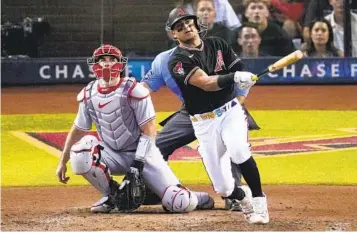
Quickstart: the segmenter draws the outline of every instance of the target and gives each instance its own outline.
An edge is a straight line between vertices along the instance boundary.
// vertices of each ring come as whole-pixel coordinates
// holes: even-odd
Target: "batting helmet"
[[[198,23],[198,19],[197,17],[190,8],[189,8],[182,6],[183,7],[178,7],[172,10],[169,15],[166,25],[166,31],[171,31],[176,23],[183,19],[194,19],[194,22],[198,30],[200,30],[200,27]]]

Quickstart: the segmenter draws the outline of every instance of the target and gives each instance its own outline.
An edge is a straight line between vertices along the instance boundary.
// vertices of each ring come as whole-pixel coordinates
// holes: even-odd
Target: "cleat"
[[[104,196],[106,197],[103,197],[97,202],[92,205],[91,210],[92,213],[108,213],[112,210],[116,208],[115,207],[114,203],[112,203],[111,198],[108,196]]]
[[[249,224],[268,224],[269,222],[269,215],[267,205],[267,201],[266,196],[262,197],[257,197],[253,198],[252,203],[254,211],[254,212],[250,214],[246,214],[246,220],[247,220]]]
[[[241,210],[245,215],[249,215],[253,213],[254,211],[252,203],[248,197],[247,196],[245,197],[240,201],[236,200],[233,200],[233,204],[239,204],[241,208]]]
[[[239,201],[232,200],[228,198],[226,198],[225,201],[225,209],[232,211],[236,211],[241,212],[242,210],[242,208],[239,202]],[[244,191],[246,196],[249,200],[250,201],[252,201],[252,193],[249,187],[245,185],[239,187]]]
[[[161,198],[158,196],[151,190],[147,187],[145,187],[146,194],[145,199],[143,203],[143,205],[156,205],[161,204]]]
[[[242,209],[238,201],[236,201],[226,198],[225,201],[225,206],[224,208],[231,211],[237,211],[241,212],[242,210]]]

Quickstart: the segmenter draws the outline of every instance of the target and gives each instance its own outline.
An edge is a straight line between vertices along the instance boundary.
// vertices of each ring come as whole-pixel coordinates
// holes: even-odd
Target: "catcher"
[[[156,128],[154,108],[148,90],[141,85],[137,85],[134,78],[123,77],[122,73],[127,63],[127,58],[123,56],[119,49],[111,45],[103,45],[94,51],[93,56],[87,60],[98,80],[90,82],[78,95],[79,109],[73,125],[67,136],[64,148],[56,172],[59,181],[66,184],[70,178],[66,175],[67,168],[66,164],[70,159],[73,172],[84,177],[87,181],[100,191],[103,197],[90,208],[93,213],[107,213],[116,208],[122,212],[132,212],[141,206],[145,199],[145,189],[148,188],[160,197],[164,209],[171,212],[189,212],[197,208],[204,208],[206,204],[211,202],[212,207],[213,199],[206,193],[193,192],[182,186],[177,178],[164,160],[155,144]],[[91,129],[92,121],[96,126],[99,140],[94,136],[85,134]],[[125,178],[120,185],[112,179],[110,175],[122,175],[125,174]]]

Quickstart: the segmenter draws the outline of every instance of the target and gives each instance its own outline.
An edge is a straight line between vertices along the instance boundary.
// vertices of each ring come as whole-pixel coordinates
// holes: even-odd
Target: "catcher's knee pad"
[[[162,204],[164,208],[170,212],[179,213],[183,213],[190,212],[196,209],[198,202],[198,200],[197,196],[188,189],[184,187],[179,185],[178,186],[170,185],[165,191],[162,200]]]
[[[93,149],[97,144],[98,146],[98,141],[96,137],[91,135],[86,135],[79,141],[72,146],[70,152],[70,159],[72,167],[72,169],[75,174],[84,174],[88,172],[91,168],[92,167],[93,157],[92,153],[94,149]]]
[[[78,175],[81,175],[104,195],[110,195],[110,187],[109,185],[111,177],[110,176],[110,172],[108,168],[101,158],[101,150],[103,149],[98,143],[98,139],[94,136],[88,135],[83,137],[80,141],[73,145],[70,151],[70,160],[73,172]]]

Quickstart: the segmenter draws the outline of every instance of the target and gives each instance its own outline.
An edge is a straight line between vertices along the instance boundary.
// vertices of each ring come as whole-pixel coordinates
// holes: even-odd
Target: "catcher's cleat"
[[[208,199],[205,203],[198,205],[197,205],[196,209],[199,210],[206,210],[213,209],[215,204],[214,200],[210,195]]]
[[[92,205],[91,210],[92,213],[108,213],[112,210],[115,209],[115,206],[110,196],[106,196],[104,197],[103,197],[97,202]]]
[[[239,202],[226,198],[225,201],[225,209],[232,211],[237,211],[241,212],[242,210],[241,206],[240,206]]]
[[[158,196],[147,187],[145,187],[146,195],[145,199],[143,203],[143,205],[154,205],[161,204],[161,198]]]
[[[96,213],[108,213],[112,210],[115,209],[115,205],[114,200],[118,193],[119,184],[115,181],[112,178],[109,183],[110,189],[110,194],[111,195],[102,197],[100,200],[93,204],[91,208],[91,212]]]

